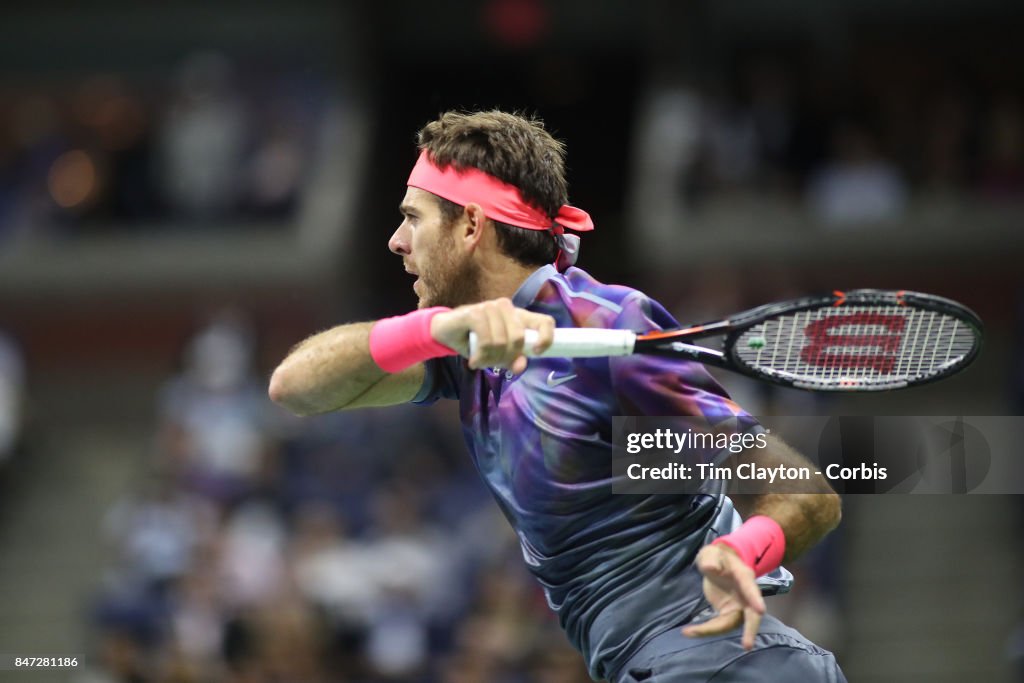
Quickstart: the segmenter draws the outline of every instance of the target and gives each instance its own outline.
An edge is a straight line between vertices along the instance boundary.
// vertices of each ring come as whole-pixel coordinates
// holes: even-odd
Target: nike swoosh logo
[[[577,377],[576,373],[556,378],[554,371],[551,371],[547,377],[546,384],[551,387],[556,387]]]
[[[760,555],[756,557],[754,562],[755,566],[760,563],[765,556],[772,545],[774,541],[772,540],[763,550]]]

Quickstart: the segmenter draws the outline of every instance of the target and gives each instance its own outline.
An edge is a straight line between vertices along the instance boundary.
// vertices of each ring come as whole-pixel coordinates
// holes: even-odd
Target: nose
[[[388,247],[390,251],[398,255],[404,256],[410,254],[410,244],[408,238],[408,232],[405,228],[405,222],[403,222],[396,230],[388,241]]]

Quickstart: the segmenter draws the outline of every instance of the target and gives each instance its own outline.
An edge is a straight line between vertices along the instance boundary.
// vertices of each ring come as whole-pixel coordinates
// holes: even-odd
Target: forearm
[[[758,496],[737,496],[734,503],[745,519],[755,515],[764,515],[776,521],[782,529],[786,540],[783,561],[791,561],[799,557],[815,545],[839,524],[841,516],[840,499],[834,492],[806,494],[766,494]],[[754,498],[743,510],[740,501],[744,498]]]
[[[782,529],[786,540],[784,561],[790,561],[802,555],[838,525],[841,518],[841,504],[839,496],[832,490],[825,478],[819,475],[812,475],[811,479],[786,483],[787,493],[772,493],[733,495],[732,499],[737,511],[746,519],[756,515],[764,515],[776,521]],[[803,457],[779,439],[769,438],[769,447],[756,454],[758,464],[781,464],[788,467],[796,467],[809,464]]]
[[[522,373],[528,360],[523,354],[524,330],[533,329],[539,333],[533,349],[537,354],[551,345],[555,320],[549,316],[516,308],[509,299],[503,298],[450,310],[442,307],[421,309],[405,315],[374,322],[343,325],[310,337],[295,348],[273,373],[269,390],[272,399],[299,415],[308,415],[343,409],[392,405],[411,401],[421,388],[426,375],[425,360],[460,353],[467,356],[469,333],[476,333],[479,340],[477,354],[468,360],[473,368],[496,365]]]
[[[304,415],[316,414],[344,408],[388,375],[374,363],[369,351],[369,333],[373,323],[355,323],[335,327],[310,337],[295,347],[272,374],[269,391],[271,399],[297,414]]]
[[[785,562],[799,557],[839,523],[840,515],[839,500],[824,478],[802,480],[795,492],[734,495],[732,499],[737,509],[745,518],[743,525],[702,548],[695,559],[695,565],[703,576],[704,595],[718,614],[709,620],[684,627],[683,632],[688,638],[723,634],[743,624],[742,643],[745,650],[754,649],[756,632],[767,609],[755,577],[767,575]],[[769,437],[767,447],[749,450],[743,456],[761,466],[799,467],[811,464],[780,440]]]

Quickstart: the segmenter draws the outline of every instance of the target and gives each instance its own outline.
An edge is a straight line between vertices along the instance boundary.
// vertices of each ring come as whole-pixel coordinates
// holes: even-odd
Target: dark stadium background
[[[711,318],[773,299],[837,288],[888,287],[929,291],[965,302],[987,324],[985,352],[969,372],[937,385],[891,395],[820,398],[720,377],[742,402],[761,415],[1015,415],[1024,408],[1024,285],[1019,266],[1024,250],[1024,11],[1017,2],[882,2],[597,2],[548,0],[334,3],[297,0],[289,3],[38,3],[0,9],[0,654],[81,654],[81,669],[31,677],[35,681],[583,681],[586,676],[521,566],[516,543],[473,476],[452,406],[365,412],[298,421],[281,414],[265,398],[266,377],[292,344],[329,324],[402,312],[415,305],[410,281],[386,247],[411,163],[415,129],[445,109],[508,108],[538,115],[568,146],[572,201],[594,215],[597,231],[584,237],[581,265],[602,279],[644,287],[685,322]],[[841,530],[795,567],[796,593],[769,606],[836,653],[852,682],[1024,681],[1023,499],[1017,496],[847,496]]]

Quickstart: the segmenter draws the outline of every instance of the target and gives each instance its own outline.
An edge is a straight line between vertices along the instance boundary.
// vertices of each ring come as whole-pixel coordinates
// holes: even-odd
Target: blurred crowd
[[[995,204],[1024,203],[1024,92],[989,73],[961,79],[955,69],[929,68],[918,52],[893,56],[868,52],[840,68],[772,53],[737,59],[735,68],[713,76],[687,78],[667,69],[657,81],[640,122],[642,162],[652,172],[672,179],[672,187],[689,209],[699,210],[708,202],[741,194],[765,196],[803,206],[822,224],[835,227],[900,219],[914,200],[941,202],[973,198]]]
[[[157,430],[145,481],[110,509],[103,527],[112,559],[91,615],[93,664],[76,682],[349,682],[372,681],[462,683],[580,682],[589,680],[580,656],[569,646],[535,581],[525,572],[517,540],[480,483],[462,444],[456,415],[444,409],[408,407],[299,420],[284,415],[266,399],[265,381],[253,373],[253,334],[242,317],[225,313],[203,328],[189,344],[181,373],[167,382],[159,401]]]
[[[654,80],[648,104],[636,112],[640,162],[648,176],[658,176],[691,210],[740,193],[799,205],[830,227],[900,219],[917,200],[936,202],[974,198],[999,205],[1024,202],[1024,91],[989,73],[971,74],[919,64],[916,57],[866,53],[830,69],[783,51],[736,57],[734,67],[710,74],[684,76],[676,67],[664,63]],[[150,74],[110,73],[0,81],[0,246],[24,239],[146,229],[203,230],[256,222],[283,222],[297,211],[313,159],[313,137],[324,112],[327,82],[309,68],[238,61],[216,51],[189,54],[174,68]]]
[[[165,227],[181,230],[221,229],[234,223],[281,221],[294,213],[310,166],[313,133],[324,108],[324,83],[308,71],[261,63],[237,64],[218,51],[189,54],[176,68],[146,73],[98,73],[0,81],[0,247],[19,241],[82,236],[101,231],[135,231]]]

